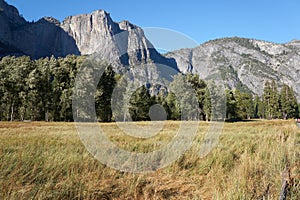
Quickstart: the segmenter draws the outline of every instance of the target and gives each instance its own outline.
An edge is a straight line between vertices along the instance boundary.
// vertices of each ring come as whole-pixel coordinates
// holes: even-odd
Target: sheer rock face
[[[16,28],[24,25],[27,23],[24,18],[22,18],[19,14],[18,10],[14,7],[7,4],[6,5],[6,1],[0,0],[0,49],[0,55],[3,54],[17,54],[22,52],[11,44],[13,39],[12,34],[12,30],[16,29]]]
[[[190,70],[194,73],[199,74],[201,78],[209,80],[219,77],[224,80],[226,85],[230,88],[241,88],[250,91],[255,94],[262,95],[264,84],[267,80],[271,80],[273,79],[278,82],[279,86],[285,83],[293,87],[299,97],[300,91],[300,41],[294,40],[285,44],[277,44],[269,42],[252,39],[239,38],[236,37],[230,38],[219,39],[207,42],[193,49],[183,49],[169,53],[165,56],[175,58],[175,59],[181,72],[186,72]]]
[[[0,50],[0,55],[13,55],[28,55],[33,58],[37,58],[49,56],[53,55],[58,57],[59,56],[65,56],[69,54],[74,54],[79,55],[79,51],[76,45],[75,40],[71,37],[60,27],[60,23],[56,20],[52,18],[43,18],[38,21],[34,23],[27,22],[19,13],[15,7],[8,5],[4,0],[0,0],[0,24],[1,28],[0,33]]]
[[[12,28],[16,28],[23,25],[27,23],[25,19],[21,16],[16,8],[12,6],[7,4],[5,1],[1,0],[0,1],[0,16],[1,22],[5,22],[5,24]],[[2,27],[1,25],[1,30],[3,30]]]
[[[106,60],[111,63],[117,68],[121,66],[139,65],[145,63],[155,63],[166,64],[177,70],[174,59],[169,59],[162,56],[155,50],[153,46],[146,38],[142,29],[134,25],[127,21],[123,21],[119,23],[114,22],[108,13],[102,10],[97,10],[90,14],[85,14],[67,17],[62,23],[55,19],[50,17],[43,18],[36,22],[29,23],[20,16],[17,9],[7,4],[2,0],[0,0],[0,55],[12,54],[11,50],[17,51],[14,54],[24,54],[36,58],[44,57],[53,55],[57,57],[61,56],[65,56],[69,54],[82,55],[89,55],[94,54],[100,59]],[[10,52],[7,48],[10,47]]]
[[[75,16],[71,16],[67,18],[62,22],[61,27],[74,39],[79,50],[84,55],[90,55],[96,53],[111,62],[121,63],[127,65],[150,61],[153,56],[150,52],[155,51],[152,53],[159,55],[153,47],[151,43],[147,40],[142,29],[132,24],[127,21],[123,21],[119,23],[114,22],[111,18],[109,14],[102,10],[98,10],[90,14],[86,14]]]
[[[71,16],[65,19],[62,23],[61,27],[72,37],[73,37],[81,53],[85,55],[89,55],[95,52],[100,49],[102,45],[106,45],[105,42],[112,40],[114,34],[119,32],[118,27],[111,19],[108,14],[103,11],[96,11],[91,14],[80,15],[76,16]]]
[[[75,40],[66,33],[63,29],[58,26],[58,21],[52,18],[43,18],[36,22],[37,23],[28,24],[16,30],[14,30],[12,34],[13,40],[18,48],[22,50],[25,54],[30,56],[36,58],[44,57],[53,55],[57,57],[61,56],[65,56],[71,54],[79,55],[80,53],[76,45]]]

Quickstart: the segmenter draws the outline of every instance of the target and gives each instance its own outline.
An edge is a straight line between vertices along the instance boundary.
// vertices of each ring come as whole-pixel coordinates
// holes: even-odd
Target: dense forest
[[[87,59],[83,56],[75,56],[71,55],[64,58],[44,58],[36,60],[32,60],[28,57],[3,57],[0,61],[0,121],[22,121],[26,120],[37,121],[73,121],[72,104],[72,96],[76,75],[79,69]],[[238,120],[256,118],[263,118],[272,119],[279,118],[286,119],[299,117],[298,103],[292,88],[287,85],[282,85],[280,92],[275,81],[265,82],[264,91],[262,97],[257,96],[236,90],[226,90],[226,118],[229,120]],[[129,114],[133,121],[150,120],[149,113],[149,109],[152,105],[159,104],[166,110],[167,119],[174,120],[182,120],[180,104],[186,100],[184,95],[179,101],[174,93],[163,90],[154,95],[150,93],[150,88],[147,84],[136,90],[129,98]],[[178,88],[184,84],[188,84],[194,89],[196,98],[198,104],[198,108],[194,110],[190,110],[190,119],[195,119],[195,115],[202,120],[210,120],[212,116],[213,102],[212,93],[218,93],[216,89],[215,92],[208,87],[208,83],[200,79],[198,75],[188,74],[187,75],[179,74],[174,77],[174,81],[170,84]],[[107,122],[114,121],[117,117],[112,113],[111,104],[112,93],[118,81],[122,81],[122,76],[115,73],[110,65],[106,64],[104,72],[97,85],[97,89],[94,94],[95,102],[95,108],[97,115],[99,121]],[[211,88],[218,88],[216,84],[212,82],[209,87]]]

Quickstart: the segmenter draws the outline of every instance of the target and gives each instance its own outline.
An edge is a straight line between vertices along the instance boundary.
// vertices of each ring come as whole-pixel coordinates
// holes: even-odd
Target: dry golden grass
[[[135,174],[116,171],[103,165],[89,154],[80,141],[73,123],[46,123],[42,122],[18,123],[0,122],[0,199],[278,199],[281,187],[282,173],[288,160],[291,170],[289,199],[300,199],[300,179],[299,175],[300,157],[300,132],[293,121],[284,121],[280,120],[268,121],[258,121],[226,123],[218,145],[206,158],[199,159],[198,153],[204,134],[208,127],[208,123],[202,122],[192,148],[177,161],[169,166],[153,173],[141,174]],[[161,133],[151,139],[134,139],[123,134],[114,123],[101,125],[109,137],[122,148],[142,152],[147,152],[159,148],[172,139],[178,128],[180,122],[168,122]],[[140,126],[146,122],[139,122]]]

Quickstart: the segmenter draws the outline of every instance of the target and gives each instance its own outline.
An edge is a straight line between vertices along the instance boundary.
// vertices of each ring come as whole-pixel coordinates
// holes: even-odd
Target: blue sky
[[[158,27],[176,30],[196,40],[199,44],[212,39],[235,36],[260,39],[280,43],[287,42],[293,39],[300,39],[300,0],[294,0],[281,1],[277,0],[211,0],[207,1],[197,0],[184,1],[154,0],[149,1],[135,0],[124,0],[120,1],[110,0],[15,0],[5,0],[9,3],[17,7],[22,15],[29,21],[36,20],[44,16],[51,16],[62,21],[66,16],[92,12],[98,9],[103,9],[110,13],[114,21],[121,21],[125,19],[141,27]]]

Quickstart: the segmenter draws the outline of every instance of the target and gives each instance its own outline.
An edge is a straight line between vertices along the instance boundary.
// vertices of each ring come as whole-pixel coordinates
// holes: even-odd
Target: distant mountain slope
[[[165,56],[175,58],[175,59],[181,72],[191,71],[198,74],[204,79],[214,79],[215,75],[220,74],[227,85],[231,88],[236,88],[251,91],[252,93],[261,95],[263,90],[264,83],[268,80],[275,79],[280,84],[285,83],[293,87],[296,92],[300,95],[299,79],[300,81],[300,41],[295,40],[285,44],[277,44],[259,40],[234,37],[232,38],[226,38],[209,41],[193,49],[182,49],[169,53]]]

